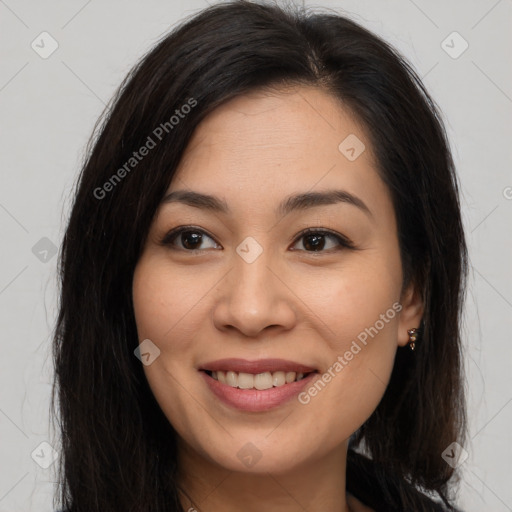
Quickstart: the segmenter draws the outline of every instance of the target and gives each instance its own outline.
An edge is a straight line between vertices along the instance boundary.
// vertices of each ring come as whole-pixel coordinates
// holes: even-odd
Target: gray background
[[[58,451],[58,439],[47,423],[52,372],[49,335],[56,315],[56,257],[53,252],[60,243],[70,204],[71,190],[82,160],[87,139],[105,105],[132,65],[180,19],[208,5],[205,0],[172,1],[70,0],[27,1],[0,0],[0,117],[3,126],[0,141],[0,227],[1,231],[0,280],[1,361],[0,365],[0,512],[51,511],[55,464],[44,470],[38,463],[51,463],[51,445]],[[462,186],[463,216],[470,248],[471,272],[464,326],[471,440],[464,448],[470,456],[464,461],[459,503],[466,511],[512,511],[512,345],[509,340],[512,329],[512,226],[511,122],[512,106],[511,34],[512,0],[452,1],[401,0],[387,1],[326,0],[314,4],[341,10],[394,44],[414,65],[443,112]],[[58,44],[58,49],[45,60],[31,46],[33,40],[40,51],[51,49],[49,36],[38,36],[46,30]],[[469,46],[460,56],[465,39]]]

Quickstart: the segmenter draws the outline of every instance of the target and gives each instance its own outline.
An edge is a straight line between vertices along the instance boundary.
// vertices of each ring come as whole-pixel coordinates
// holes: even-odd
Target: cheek
[[[177,430],[185,432],[192,427],[188,422],[191,406],[190,395],[182,390],[188,387],[186,369],[190,369],[194,345],[191,341],[199,328],[201,315],[200,300],[211,287],[213,283],[190,286],[192,276],[185,277],[185,273],[175,272],[171,276],[165,265],[156,258],[144,257],[139,261],[134,273],[132,288],[134,310],[139,342],[149,338],[158,348],[160,353],[150,364],[142,366],[144,373],[154,396],[166,416]]]
[[[330,279],[325,279],[321,292],[309,295],[309,305],[318,315],[318,329],[326,333],[325,339],[328,345],[326,365],[323,369],[325,386],[321,383],[309,390],[303,400],[322,395],[316,404],[322,408],[335,403],[350,416],[354,429],[368,418],[380,401],[389,381],[397,348],[398,322],[401,305],[398,301],[401,282],[401,270],[396,259],[377,258],[370,254],[364,263],[345,268]],[[344,426],[347,416],[333,413],[332,424],[335,429]]]
[[[139,342],[148,339],[159,349],[158,356],[149,364],[143,366],[144,373],[155,398],[171,423],[176,424],[187,415],[186,393],[183,393],[183,386],[188,387],[187,378],[191,378],[186,372],[190,367],[194,346],[193,340],[201,324],[201,297],[205,295],[212,284],[202,285],[185,273],[174,271],[171,276],[166,263],[154,257],[143,257],[135,269],[132,289],[134,310]],[[189,285],[194,281],[194,287]]]
[[[368,253],[363,257],[355,258],[344,267],[316,281],[316,287],[305,285],[308,290],[307,301],[313,311],[327,328],[331,347],[338,349],[348,349],[348,345],[362,333],[361,339],[370,328],[374,337],[387,338],[395,334],[398,316],[401,281],[400,261],[395,259],[386,259],[382,254]]]
[[[186,340],[190,338],[200,324],[201,299],[215,283],[198,280],[188,272],[170,272],[170,267],[155,259],[148,258],[147,260],[141,260],[135,270],[132,286],[134,310],[138,333],[140,342],[146,338],[153,340],[162,351],[173,350],[174,354],[179,356],[180,352],[190,345]]]

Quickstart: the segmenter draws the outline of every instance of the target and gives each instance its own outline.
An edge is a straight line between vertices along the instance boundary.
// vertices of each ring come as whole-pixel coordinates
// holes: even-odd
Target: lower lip
[[[255,412],[267,411],[275,408],[281,405],[300,393],[300,391],[312,381],[318,373],[314,372],[299,381],[295,381],[281,386],[270,388],[266,390],[246,389],[235,388],[226,384],[222,383],[210,376],[204,371],[200,371],[210,390],[224,403],[240,410]]]

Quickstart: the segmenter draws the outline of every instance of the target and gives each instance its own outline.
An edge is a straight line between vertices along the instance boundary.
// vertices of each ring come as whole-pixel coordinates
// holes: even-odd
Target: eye
[[[354,249],[355,247],[353,243],[347,238],[340,234],[323,229],[313,228],[309,228],[300,233],[296,240],[298,241],[303,240],[302,245],[305,248],[306,252],[329,252],[324,250],[326,244],[324,239],[328,238],[337,242],[334,244],[334,248],[339,247]],[[332,247],[327,247],[327,249],[332,249]]]
[[[167,233],[161,242],[162,245],[169,246],[174,249],[183,250],[191,252],[192,251],[202,250],[205,248],[200,248],[201,243],[208,239],[214,241],[211,237],[206,234],[203,230],[191,227],[183,227],[170,231],[172,232]],[[181,243],[181,247],[174,244],[177,240]],[[215,241],[212,245],[216,245]]]
[[[204,250],[210,248],[220,247],[213,239],[201,229],[188,226],[175,229],[166,234],[160,243],[173,249],[190,252]],[[313,228],[308,228],[300,233],[296,239],[294,245],[303,239],[303,244],[304,249],[298,249],[308,252],[329,252],[324,250],[326,245],[325,239],[330,239],[335,241],[334,248],[341,247],[355,249],[354,244],[347,238],[340,234],[325,229]],[[201,244],[207,240],[211,241],[210,247],[201,247]],[[328,250],[334,247],[327,247]],[[179,245],[175,244],[179,241]]]

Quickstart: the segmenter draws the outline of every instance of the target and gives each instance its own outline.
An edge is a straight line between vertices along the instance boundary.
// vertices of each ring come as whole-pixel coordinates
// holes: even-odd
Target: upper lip
[[[255,374],[267,372],[285,371],[286,372],[307,373],[316,371],[316,369],[300,363],[292,361],[280,359],[263,359],[251,361],[239,358],[226,358],[205,363],[200,366],[199,370],[216,371],[231,371]]]

